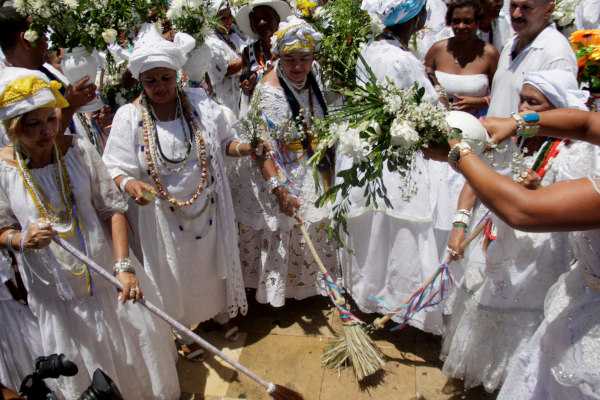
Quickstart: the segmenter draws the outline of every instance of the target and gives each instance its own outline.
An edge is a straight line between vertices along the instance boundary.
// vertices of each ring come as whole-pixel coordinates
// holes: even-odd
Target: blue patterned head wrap
[[[362,8],[369,12],[376,13],[383,22],[385,26],[392,26],[406,22],[415,17],[421,10],[424,5],[426,0],[363,0],[362,4]]]

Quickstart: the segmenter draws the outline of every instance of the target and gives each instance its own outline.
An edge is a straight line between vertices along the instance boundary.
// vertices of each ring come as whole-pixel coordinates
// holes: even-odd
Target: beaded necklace
[[[146,159],[148,166],[148,172],[155,184],[160,195],[175,207],[181,207],[188,206],[194,203],[203,191],[208,177],[206,161],[207,157],[204,140],[200,129],[195,118],[199,116],[195,110],[192,112],[186,98],[184,96],[183,107],[183,116],[186,120],[186,122],[191,124],[195,141],[198,160],[198,164],[201,169],[201,181],[195,193],[187,200],[181,201],[171,196],[163,185],[161,175],[158,166],[156,143],[158,134],[156,129],[152,129],[149,123],[151,119],[149,116],[149,112],[145,93],[143,93],[139,102],[141,109],[144,144]]]
[[[33,200],[40,215],[50,222],[59,233],[59,237],[68,238],[73,235],[75,227],[75,219],[73,218],[71,190],[68,176],[61,151],[56,143],[53,144],[54,160],[53,164],[58,187],[60,192],[61,204],[59,208],[53,207],[49,202],[30,171],[22,155],[19,143],[17,141],[14,145],[15,158],[17,162],[18,168],[29,193]]]
[[[544,144],[541,149],[535,162],[532,168],[538,175],[541,180],[546,172],[551,168],[553,161],[561,150],[570,143],[570,140],[564,140],[553,138],[549,138]]]
[[[168,171],[175,173],[179,172],[184,168],[188,161],[189,155],[191,151],[191,133],[189,130],[189,126],[182,113],[181,101],[179,97],[179,90],[176,91],[178,101],[176,109],[176,119],[179,119],[183,127],[185,142],[184,142],[186,150],[184,157],[178,160],[172,160],[167,157],[162,150],[157,132],[156,122],[157,118],[154,112],[152,105],[149,105],[150,113],[144,114],[144,119],[152,132],[152,138],[156,155],[156,157]],[[171,168],[168,163],[175,164],[182,163],[178,168]]]
[[[100,155],[102,155],[103,151],[104,142],[97,129],[94,128],[88,121],[87,117],[77,113],[76,115],[83,126],[87,136],[90,141],[94,146]]]

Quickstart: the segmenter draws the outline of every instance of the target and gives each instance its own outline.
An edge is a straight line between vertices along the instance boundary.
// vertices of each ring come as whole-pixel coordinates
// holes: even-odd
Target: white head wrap
[[[391,26],[403,23],[415,17],[421,10],[427,0],[363,0],[362,3],[361,8],[371,13],[375,13],[386,26]]]
[[[2,70],[0,81],[0,121],[4,122],[33,110],[43,107],[67,107],[68,103],[58,90],[62,85],[56,81],[50,81],[47,76],[40,71],[22,68],[12,67],[7,67]]]
[[[271,38],[271,54],[278,56],[293,51],[313,52],[318,52],[321,44],[322,35],[314,29],[311,25],[291,14],[286,21],[280,23],[278,29]]]
[[[543,70],[529,73],[524,80],[523,85],[528,84],[533,86],[539,90],[548,100],[553,105],[557,108],[570,108],[584,110],[589,110],[585,104],[589,96],[588,92],[579,90],[577,80],[571,71],[565,70]]]
[[[173,42],[164,39],[158,32],[153,24],[144,24],[139,33],[132,52],[129,59],[129,69],[135,79],[139,79],[140,74],[151,69],[162,67],[171,69],[176,71],[180,70],[187,60],[187,53],[191,51],[195,46],[195,39],[187,34],[179,32],[175,35]]]

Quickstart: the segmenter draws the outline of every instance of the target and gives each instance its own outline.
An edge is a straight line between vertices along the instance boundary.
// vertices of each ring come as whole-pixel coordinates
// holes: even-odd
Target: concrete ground
[[[438,359],[442,338],[409,327],[396,332],[390,332],[391,324],[374,334],[373,338],[385,355],[387,361],[383,370],[359,384],[350,368],[340,371],[323,368],[319,359],[325,346],[333,340],[336,331],[342,331],[338,313],[327,297],[315,297],[301,301],[287,300],[285,307],[277,309],[254,302],[254,292],[248,292],[249,311],[247,316],[235,318],[240,330],[239,339],[235,342],[226,341],[218,328],[202,325],[202,337],[265,380],[286,386],[299,392],[308,400],[370,399],[419,400],[482,400],[495,399],[497,394],[488,394],[481,386],[464,392],[461,381],[448,381],[441,373],[442,362]],[[209,357],[206,361],[199,363],[180,358],[178,368],[183,400],[194,399],[244,399],[255,400],[270,399],[264,388],[215,357]],[[365,322],[372,322],[376,316],[357,313]]]

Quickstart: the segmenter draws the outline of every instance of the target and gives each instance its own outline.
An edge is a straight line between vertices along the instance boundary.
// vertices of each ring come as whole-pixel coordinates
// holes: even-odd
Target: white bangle
[[[462,213],[458,213],[458,212],[454,215],[453,220],[453,224],[458,223],[469,225],[470,221],[470,216]]]
[[[242,153],[241,155],[239,148],[242,143],[243,142],[238,142],[235,148],[235,151],[239,157],[242,157]]]
[[[132,177],[128,176],[124,178],[120,181],[119,188],[121,192],[125,192],[125,187],[126,185],[129,181],[136,180]]]
[[[276,188],[280,186],[283,186],[283,184],[279,178],[278,176],[274,176],[265,181],[265,189],[269,194]]]

